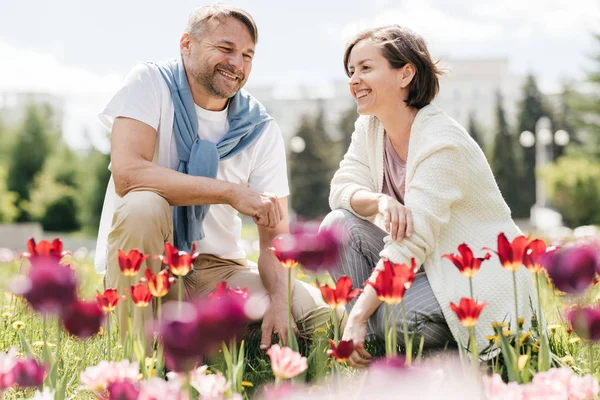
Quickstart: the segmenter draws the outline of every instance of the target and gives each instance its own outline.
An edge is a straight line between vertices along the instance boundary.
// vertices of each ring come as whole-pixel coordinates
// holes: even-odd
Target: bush
[[[594,224],[600,224],[600,162],[594,159],[580,156],[567,156],[560,158],[557,162],[547,166],[539,171],[550,200],[562,215],[565,224],[570,227]]]
[[[77,219],[77,207],[76,200],[73,195],[67,194],[58,198],[48,205],[42,218],[40,221],[45,231],[54,231],[71,232],[79,229],[80,225]]]

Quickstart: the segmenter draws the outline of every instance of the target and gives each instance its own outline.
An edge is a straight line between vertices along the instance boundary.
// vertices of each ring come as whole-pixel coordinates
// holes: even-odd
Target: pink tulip
[[[43,383],[45,374],[45,368],[34,359],[18,360],[13,369],[13,376],[16,384],[23,388],[30,388],[41,387]]]
[[[127,360],[122,360],[118,362],[101,361],[98,365],[86,368],[80,375],[81,388],[89,391],[96,392],[107,388],[110,383],[127,381],[136,382],[139,374],[139,366],[137,362],[131,362]]]
[[[270,358],[273,372],[276,378],[289,379],[297,376],[304,372],[307,368],[307,359],[300,354],[287,347],[281,347],[277,344],[273,344],[267,352]]]
[[[113,382],[108,385],[107,390],[109,394],[109,399],[114,400],[137,400],[139,396],[140,390],[133,382],[129,381],[123,381],[119,382]]]
[[[138,400],[161,400],[165,399],[174,400],[189,400],[189,394],[188,390],[181,390],[181,385],[175,380],[168,379],[170,380],[168,381],[156,377],[140,382],[140,392]]]
[[[14,383],[13,367],[14,367],[17,361],[16,356],[16,348],[12,348],[6,353],[0,353],[0,394],[5,390],[11,387]]]

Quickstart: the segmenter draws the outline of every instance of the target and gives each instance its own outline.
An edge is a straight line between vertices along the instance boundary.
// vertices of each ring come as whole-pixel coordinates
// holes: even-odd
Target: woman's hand
[[[371,363],[371,356],[364,348],[364,343],[367,332],[367,319],[359,315],[354,315],[351,313],[343,333],[342,340],[352,340],[355,347],[353,352],[350,357],[346,360],[349,365],[356,368],[363,368],[367,366]]]
[[[378,213],[383,216],[386,230],[391,236],[393,240],[401,240],[405,237],[411,237],[413,230],[413,221],[411,212],[401,203],[390,196],[382,194],[378,198]]]

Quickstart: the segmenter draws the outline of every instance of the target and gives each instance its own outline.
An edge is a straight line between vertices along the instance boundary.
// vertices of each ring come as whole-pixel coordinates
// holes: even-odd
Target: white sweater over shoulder
[[[406,184],[405,205],[412,213],[415,233],[409,238],[394,242],[389,235],[384,239],[384,249],[379,255],[396,263],[409,263],[411,257],[424,266],[428,279],[454,337],[464,345],[468,344],[468,333],[449,306],[450,302],[458,303],[461,297],[470,297],[468,281],[450,261],[441,258],[443,254],[456,253],[458,245],[466,242],[477,256],[481,256],[483,246],[496,249],[498,233],[504,232],[510,241],[521,233],[511,218],[510,210],[500,192],[484,154],[465,129],[434,105],[429,104],[417,113],[411,129],[406,167]],[[332,209],[346,209],[361,218],[351,207],[350,199],[357,190],[364,189],[374,192],[381,192],[383,182],[384,128],[376,117],[362,115],[357,121],[350,146],[332,180],[329,202]],[[488,305],[483,310],[476,328],[478,348],[483,349],[488,343],[484,336],[493,334],[491,323],[495,321],[511,322],[513,329],[516,324],[512,273],[503,269],[497,257],[493,254],[492,258],[482,264],[481,270],[473,279],[474,296],[478,302],[486,301]],[[533,309],[537,311],[537,300],[530,272],[521,267],[517,274],[519,317],[525,318],[525,330],[529,327]],[[382,227],[380,218],[370,217],[370,221]]]

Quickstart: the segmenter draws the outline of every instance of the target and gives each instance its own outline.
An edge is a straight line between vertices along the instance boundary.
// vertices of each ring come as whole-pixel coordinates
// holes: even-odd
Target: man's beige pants
[[[170,205],[164,198],[150,191],[129,192],[115,211],[108,239],[108,258],[105,282],[106,288],[116,288],[121,295],[133,283],[137,283],[143,275],[145,269],[144,264],[136,277],[130,278],[122,275],[118,262],[118,250],[122,249],[127,254],[132,248],[151,256],[145,260],[145,266],[155,274],[164,268],[160,260],[155,260],[153,255],[162,255],[164,251],[164,244],[172,241],[172,221]],[[246,260],[227,260],[208,254],[201,254],[196,260],[193,273],[184,278],[185,298],[209,294],[220,281],[227,281],[228,286],[233,287],[247,288],[250,295],[257,303],[253,309],[264,311],[270,300],[256,267],[248,266]],[[331,311],[323,300],[319,289],[296,279],[294,286],[292,302],[292,313],[302,336],[311,336],[315,329],[320,327],[325,328],[330,321]],[[154,309],[149,306],[142,309],[135,307],[133,322],[134,333],[137,335],[143,332],[142,321],[151,321]],[[120,301],[116,311],[122,340],[126,337],[128,329],[128,301]],[[174,285],[167,296],[162,301],[177,300],[176,284]]]

